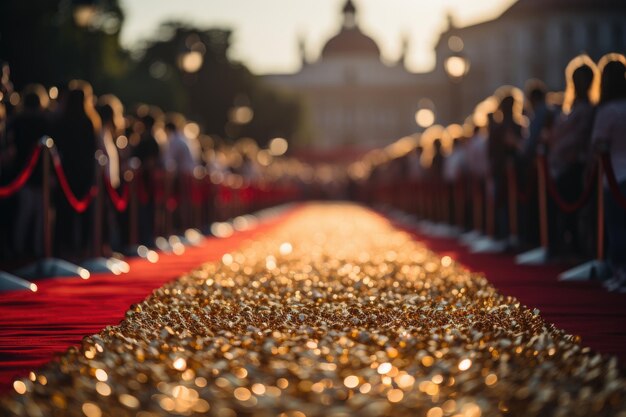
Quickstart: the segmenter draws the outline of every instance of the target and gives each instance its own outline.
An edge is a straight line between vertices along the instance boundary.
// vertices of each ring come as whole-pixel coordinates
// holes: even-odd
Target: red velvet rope
[[[11,183],[5,186],[0,186],[0,198],[6,198],[12,195],[22,188],[33,172],[41,153],[41,146],[37,146],[33,151],[27,164],[23,170],[19,174]]]
[[[118,193],[116,189],[112,185],[108,177],[104,176],[104,183],[109,196],[113,205],[118,212],[123,212],[127,209],[129,200],[129,188],[127,184],[124,184],[121,193]]]
[[[50,148],[54,168],[62,190],[70,206],[78,213],[83,213],[89,206],[97,194],[99,189],[95,186],[92,186],[88,193],[81,199],[77,198],[71,189],[61,163],[60,157],[56,152],[55,148]]]
[[[611,160],[608,153],[601,153],[601,160],[609,187],[610,190],[613,197],[622,208],[626,210],[626,198],[621,193],[613,168]]]
[[[594,179],[597,173],[596,169],[593,175],[588,180],[580,197],[576,201],[571,203],[563,199],[558,192],[557,187],[553,179],[549,174],[549,169],[545,156],[539,156],[539,160],[543,168],[546,180],[547,189],[550,195],[562,211],[566,213],[572,213],[583,207],[589,199],[592,193],[594,185]]]

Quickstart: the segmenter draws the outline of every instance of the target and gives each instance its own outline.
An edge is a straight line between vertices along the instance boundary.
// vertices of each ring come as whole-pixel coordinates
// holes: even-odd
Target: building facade
[[[377,43],[359,29],[356,9],[351,0],[347,0],[343,9],[343,25],[341,31],[327,42],[317,62],[304,62],[301,70],[294,74],[269,75],[265,77],[268,84],[302,94],[307,103],[310,114],[314,147],[325,148],[355,145],[362,148],[379,147],[419,130],[414,118],[423,99],[433,104],[437,123],[444,124],[461,121],[472,112],[475,105],[502,85],[523,86],[529,78],[543,79],[550,89],[556,91],[564,89],[564,70],[569,60],[580,53],[586,53],[596,60],[608,52],[626,52],[626,0],[519,0],[495,20],[460,28],[449,18],[448,29],[442,33],[435,47],[436,61],[435,68],[427,73],[414,74],[406,70],[401,59],[394,65],[383,64]],[[451,78],[446,70],[446,60],[453,56],[461,57],[468,65],[468,72],[461,77]]]

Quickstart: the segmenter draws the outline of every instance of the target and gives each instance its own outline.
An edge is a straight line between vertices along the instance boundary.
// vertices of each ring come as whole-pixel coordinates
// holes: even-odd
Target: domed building
[[[308,103],[313,141],[312,146],[318,148],[355,146],[359,148],[381,147],[417,131],[415,113],[422,98],[434,104],[437,123],[446,124],[461,121],[473,111],[475,105],[503,84],[522,87],[529,78],[539,78],[545,81],[549,89],[556,91],[565,89],[564,69],[570,59],[581,53],[588,53],[595,61],[607,52],[626,52],[626,0],[518,0],[497,18],[465,27],[457,27],[448,16],[448,26],[434,47],[437,62],[432,72],[415,74],[404,69],[403,58],[393,66],[382,62],[379,48],[375,41],[360,30],[353,0],[347,0],[343,9],[343,25],[339,33],[326,43],[318,61],[310,63],[303,61],[302,69],[296,74],[266,76],[266,80],[272,85],[300,93]],[[452,78],[445,69],[448,58],[463,58],[467,70],[462,77]]]
[[[294,74],[265,76],[266,81],[272,85],[299,93],[307,100],[313,139],[312,147],[327,148],[357,145],[362,148],[379,147],[416,131],[414,114],[419,100],[417,76],[404,69],[403,59],[394,65],[388,65],[382,62],[380,49],[374,40],[361,31],[358,25],[357,11],[352,1],[348,0],[343,9],[343,23],[340,32],[329,40],[323,48],[319,60],[308,63],[303,57],[303,65],[300,71]]]

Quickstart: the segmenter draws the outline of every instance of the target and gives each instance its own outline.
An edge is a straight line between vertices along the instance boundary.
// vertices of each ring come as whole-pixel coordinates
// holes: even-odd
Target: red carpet
[[[98,274],[86,281],[74,278],[54,279],[38,282],[39,290],[36,294],[28,292],[12,292],[0,294],[0,392],[6,390],[14,379],[50,361],[55,354],[64,352],[69,346],[79,343],[83,336],[99,332],[102,328],[119,323],[131,304],[141,301],[154,289],[207,261],[217,260],[225,253],[235,249],[248,239],[258,238],[284,220],[286,214],[251,231],[238,233],[227,239],[206,239],[201,246],[188,248],[182,256],[160,254],[160,261],[154,265],[140,259],[131,260],[131,273],[120,276]],[[583,344],[603,353],[619,355],[623,365],[626,361],[626,295],[606,293],[598,283],[566,283],[556,281],[561,268],[554,266],[533,267],[515,266],[512,255],[473,255],[453,240],[427,237],[412,233],[417,239],[423,241],[433,250],[451,256],[472,270],[485,273],[490,282],[502,293],[516,297],[524,304],[540,309],[544,318],[570,333],[582,336]]]
[[[610,293],[603,289],[599,282],[559,282],[557,277],[566,267],[556,265],[536,266],[520,266],[515,264],[513,255],[491,254],[473,254],[453,239],[437,238],[425,236],[407,229],[418,240],[423,242],[432,250],[455,259],[470,270],[483,273],[492,284],[503,294],[516,297],[522,304],[539,309],[544,319],[571,334],[582,336],[582,344],[604,354],[609,354],[618,356],[622,365],[626,364],[626,294]]]
[[[208,261],[219,259],[224,254],[237,248],[247,240],[260,237],[293,213],[292,211],[248,231],[235,233],[232,237],[224,239],[208,238],[199,247],[187,247],[185,253],[180,256],[160,253],[158,263],[152,264],[140,258],[130,260],[131,271],[127,274],[119,276],[111,274],[95,274],[87,281],[76,278],[57,278],[38,281],[38,292],[18,291],[0,293],[0,392],[5,391],[16,377],[26,376],[29,371],[37,368],[50,361],[56,354],[64,352],[69,346],[79,343],[84,336],[99,332],[106,326],[119,324],[131,304],[142,301],[152,290]]]

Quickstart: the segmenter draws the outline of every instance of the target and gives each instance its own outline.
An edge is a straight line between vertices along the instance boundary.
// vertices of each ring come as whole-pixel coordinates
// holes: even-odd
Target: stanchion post
[[[455,204],[454,202],[456,222],[460,230],[465,230],[465,188],[463,183],[464,179],[462,178],[457,178],[455,185]]]
[[[50,200],[51,196],[51,174],[50,176],[51,160],[50,149],[54,144],[53,138],[45,137],[42,141],[44,148],[42,153],[43,161],[43,224],[44,254],[45,258],[51,258],[53,250],[52,247],[52,224],[51,217],[52,217]]]
[[[492,238],[495,237],[495,201],[493,180],[490,177],[487,182],[488,185],[485,194],[485,198],[487,206],[486,213],[486,232],[488,236]]]
[[[548,221],[547,197],[546,180],[547,182],[545,167],[542,160],[543,156],[542,154],[537,158],[538,174],[538,197],[540,221],[540,237],[541,247],[547,251],[549,246]]]
[[[597,250],[596,257],[597,261],[604,261],[604,226],[605,222],[604,215],[604,186],[603,182],[604,178],[604,166],[601,158],[600,157],[598,162],[597,193]]]
[[[476,177],[472,178],[473,190],[473,229],[479,232],[483,232],[483,193],[481,185]]]
[[[512,241],[516,241],[518,236],[518,223],[517,200],[517,181],[515,167],[512,160],[508,159],[507,164],[508,198],[509,226],[509,234]]]
[[[99,151],[95,157],[96,162],[95,167],[95,176],[97,191],[96,197],[95,197],[93,241],[93,257],[99,257],[102,255],[103,235],[103,184],[104,166],[106,166],[107,158],[104,154]]]
[[[138,192],[137,177],[139,172],[135,169],[130,170],[129,195],[129,210],[128,214],[129,220],[129,245],[134,246],[138,245]]]

